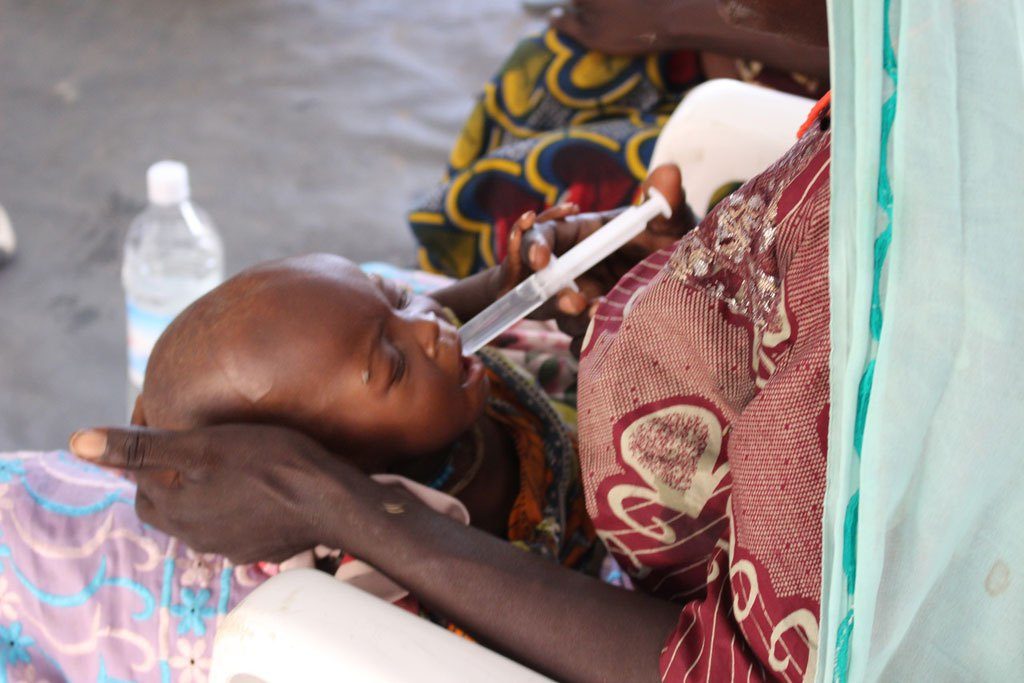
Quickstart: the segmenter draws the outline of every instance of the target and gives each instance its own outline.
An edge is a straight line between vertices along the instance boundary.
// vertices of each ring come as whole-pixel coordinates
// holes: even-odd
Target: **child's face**
[[[326,303],[322,338],[310,351],[319,351],[319,358],[310,357],[310,367],[330,388],[320,409],[325,423],[333,423],[338,435],[358,442],[371,450],[392,445],[395,452],[407,455],[424,454],[448,446],[472,425],[483,411],[487,388],[482,362],[474,356],[463,357],[456,328],[444,319],[441,309],[431,298],[409,296],[387,281],[370,279],[355,265],[348,262],[334,272],[332,282],[338,298]]]
[[[288,260],[256,269],[210,293],[200,304],[218,307],[217,322],[201,324],[209,329],[200,342],[188,331],[189,312],[175,323],[177,330],[153,352],[188,359],[198,357],[194,371],[179,361],[152,365],[146,379],[146,394],[162,372],[201,374],[180,386],[193,387],[193,423],[240,421],[278,422],[299,428],[345,454],[356,455],[358,463],[371,470],[393,461],[436,451],[452,443],[478,419],[484,407],[488,384],[479,358],[462,356],[457,330],[441,317],[441,310],[431,298],[409,297],[388,282],[371,280],[354,264],[338,257],[318,256]],[[177,426],[155,424],[153,403],[147,395],[144,414],[151,426]],[[185,354],[160,347],[177,343],[189,345]],[[217,303],[218,295],[229,304]]]

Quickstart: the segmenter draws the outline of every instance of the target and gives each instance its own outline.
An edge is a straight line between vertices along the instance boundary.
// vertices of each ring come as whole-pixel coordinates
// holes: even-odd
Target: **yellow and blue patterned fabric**
[[[482,91],[451,152],[445,177],[409,214],[410,226],[419,244],[418,265],[423,270],[461,278],[502,261],[511,224],[526,210],[539,211],[560,202],[576,202],[582,211],[602,211],[632,203],[646,174],[657,136],[673,110],[689,90],[705,80],[702,54],[684,50],[635,56],[612,56],[589,50],[570,38],[551,29],[522,41]],[[736,59],[734,66],[738,78],[785,91],[818,98],[823,93],[822,84],[799,74],[783,72],[760,63]],[[739,181],[720,188],[712,199],[712,204],[743,184]],[[696,207],[701,214],[711,207]]]
[[[698,56],[695,52],[675,52],[636,57],[610,56],[591,51],[552,29],[523,41],[485,87],[451,152],[446,180],[408,215],[419,245],[419,267],[461,278],[501,261],[510,227],[522,213],[573,200],[585,211],[606,210],[630,203],[646,171],[657,133],[684,93],[702,80]]]

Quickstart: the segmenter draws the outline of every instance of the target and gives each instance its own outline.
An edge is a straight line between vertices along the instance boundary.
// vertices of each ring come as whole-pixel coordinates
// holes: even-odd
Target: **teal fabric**
[[[825,511],[819,680],[866,681],[1018,680],[1024,676],[1024,414],[1024,106],[1024,0],[876,0],[853,2],[831,2],[833,66],[833,198],[830,254],[832,322],[832,415]]]
[[[852,3],[838,0],[829,3],[832,61],[832,195],[829,256],[832,353],[829,366],[832,380],[826,492],[823,519],[821,626],[817,681],[847,680],[851,643],[856,623],[854,609],[854,582],[858,562],[857,539],[861,463],[859,455],[870,403],[877,338],[872,332],[872,318],[880,331],[885,262],[876,265],[876,242],[885,229],[878,203],[881,160],[883,103],[893,87],[885,82],[882,49],[884,5],[882,0]]]

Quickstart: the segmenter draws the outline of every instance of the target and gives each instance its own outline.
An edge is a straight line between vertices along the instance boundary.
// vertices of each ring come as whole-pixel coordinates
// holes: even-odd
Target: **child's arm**
[[[497,298],[497,273],[502,266],[496,266],[454,282],[445,288],[432,292],[429,296],[441,305],[451,310],[459,321],[464,322],[473,317]]]
[[[509,236],[508,255],[502,264],[457,282],[433,295],[436,301],[452,310],[460,320],[467,321],[532,273],[546,267],[551,254],[561,255],[616,216],[622,209],[596,213],[579,214],[575,204],[560,204],[537,215],[530,211],[519,218]],[[572,337],[576,334],[562,323],[570,323],[570,328],[586,327],[587,317],[583,314],[597,298],[609,291],[626,272],[649,255],[672,244],[696,225],[695,217],[685,202],[680,169],[671,163],[653,169],[641,188],[645,193],[648,187],[658,188],[673,208],[672,218],[655,218],[641,234],[578,279],[579,292],[564,288],[555,298],[557,305],[546,304],[530,317],[549,319],[561,315],[558,322]]]
[[[578,214],[578,207],[573,204],[560,204],[537,215],[532,211],[524,214],[516,221],[509,237],[507,256],[502,264],[455,282],[431,295],[437,302],[451,310],[463,322],[469,320],[532,273],[546,266],[550,252],[562,253],[617,215],[622,209],[597,213]],[[582,311],[586,304],[584,297],[566,289],[569,300],[559,305],[560,311],[573,315]],[[537,242],[542,242],[548,249],[532,249]]]

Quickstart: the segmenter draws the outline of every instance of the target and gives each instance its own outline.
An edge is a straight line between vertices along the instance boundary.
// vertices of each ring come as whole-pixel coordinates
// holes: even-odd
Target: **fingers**
[[[196,459],[197,454],[192,452],[186,433],[167,432],[138,427],[126,428],[92,429],[76,432],[69,441],[69,448],[76,456],[98,465],[129,470],[156,469],[179,469],[187,466]]]
[[[503,292],[514,286],[525,276],[523,265],[524,234],[532,228],[536,220],[536,213],[532,211],[527,211],[518,218],[513,225],[508,238],[507,251],[501,270],[501,280],[498,291]]]
[[[558,312],[563,315],[570,316],[576,316],[587,310],[589,302],[586,296],[577,289],[565,288],[557,295],[556,302]]]
[[[527,236],[528,249],[527,254],[527,258],[530,269],[534,272],[541,270],[547,266],[550,262],[551,256],[551,248],[542,234],[538,231],[531,231]]]
[[[587,309],[589,302],[585,294],[575,289],[567,287],[563,289],[528,316],[535,320],[557,320],[562,317],[571,317],[579,314]]]
[[[564,202],[543,210],[536,220],[541,222],[553,220],[559,220],[579,213],[580,208],[575,202]]]
[[[557,228],[560,223],[579,213],[579,206],[573,202],[563,202],[541,212],[524,234],[525,258],[531,270],[535,272],[544,268],[550,263],[551,254],[554,250],[545,233],[550,233],[557,238]],[[543,224],[544,230],[541,230],[539,224]]]
[[[521,252],[524,236],[524,232],[532,228],[536,218],[535,212],[530,211],[523,214],[514,224],[509,236],[507,255],[508,264],[517,275],[522,266]]]

